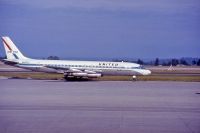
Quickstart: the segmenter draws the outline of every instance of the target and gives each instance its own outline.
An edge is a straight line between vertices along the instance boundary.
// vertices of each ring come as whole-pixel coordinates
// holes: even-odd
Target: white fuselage
[[[82,72],[84,71],[88,73],[94,73],[92,72],[100,73],[103,75],[130,75],[128,76],[137,75],[148,75],[152,73],[150,71],[145,69],[140,65],[135,63],[123,62],[118,62],[90,61],[77,61],[57,60],[43,60],[29,59],[25,59],[27,60],[22,60],[15,66],[19,67],[35,71],[47,72],[54,73],[65,73],[65,70],[68,69],[78,72],[80,69]]]

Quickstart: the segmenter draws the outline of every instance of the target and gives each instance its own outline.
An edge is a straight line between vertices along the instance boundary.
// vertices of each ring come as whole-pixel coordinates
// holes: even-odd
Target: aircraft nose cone
[[[142,74],[145,75],[150,75],[151,73],[151,71],[149,70],[144,70],[146,71]]]
[[[151,73],[150,69],[149,71],[148,69],[148,75],[152,74]]]

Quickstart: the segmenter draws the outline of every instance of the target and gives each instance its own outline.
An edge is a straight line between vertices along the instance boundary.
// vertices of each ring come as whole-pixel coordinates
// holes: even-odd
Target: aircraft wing
[[[85,69],[78,69],[67,67],[57,66],[53,66],[47,65],[49,66],[45,66],[45,67],[57,70],[59,71],[63,71],[66,77],[67,76],[82,77],[89,77],[93,78],[97,77],[101,77],[103,75],[100,73],[98,73],[94,71]]]
[[[69,73],[82,72],[83,70],[76,69],[68,67],[57,66],[45,65],[47,66],[43,66],[45,67],[57,70],[61,70],[65,72],[65,73]]]
[[[49,68],[50,68],[58,70],[69,70],[71,68],[67,67],[57,66],[48,65],[43,66]]]

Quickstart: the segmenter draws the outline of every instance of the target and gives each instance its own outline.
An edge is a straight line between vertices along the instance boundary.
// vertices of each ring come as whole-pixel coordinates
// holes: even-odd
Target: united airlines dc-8
[[[117,62],[97,61],[81,61],[61,60],[44,60],[32,59],[24,56],[19,50],[9,37],[2,37],[3,43],[5,50],[6,55],[6,59],[3,60],[5,64],[6,64],[22,68],[27,69],[34,71],[52,73],[62,73],[67,81],[69,79],[96,78],[101,77],[105,75],[111,75],[116,76],[120,75],[133,76],[134,79],[137,75],[147,75],[151,74],[151,71],[146,69],[142,66],[140,64],[125,62]]]

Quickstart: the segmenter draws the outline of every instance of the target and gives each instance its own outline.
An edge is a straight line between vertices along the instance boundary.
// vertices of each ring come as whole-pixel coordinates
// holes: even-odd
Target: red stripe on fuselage
[[[12,51],[11,47],[8,45],[6,41],[2,38],[3,41],[9,50]]]

